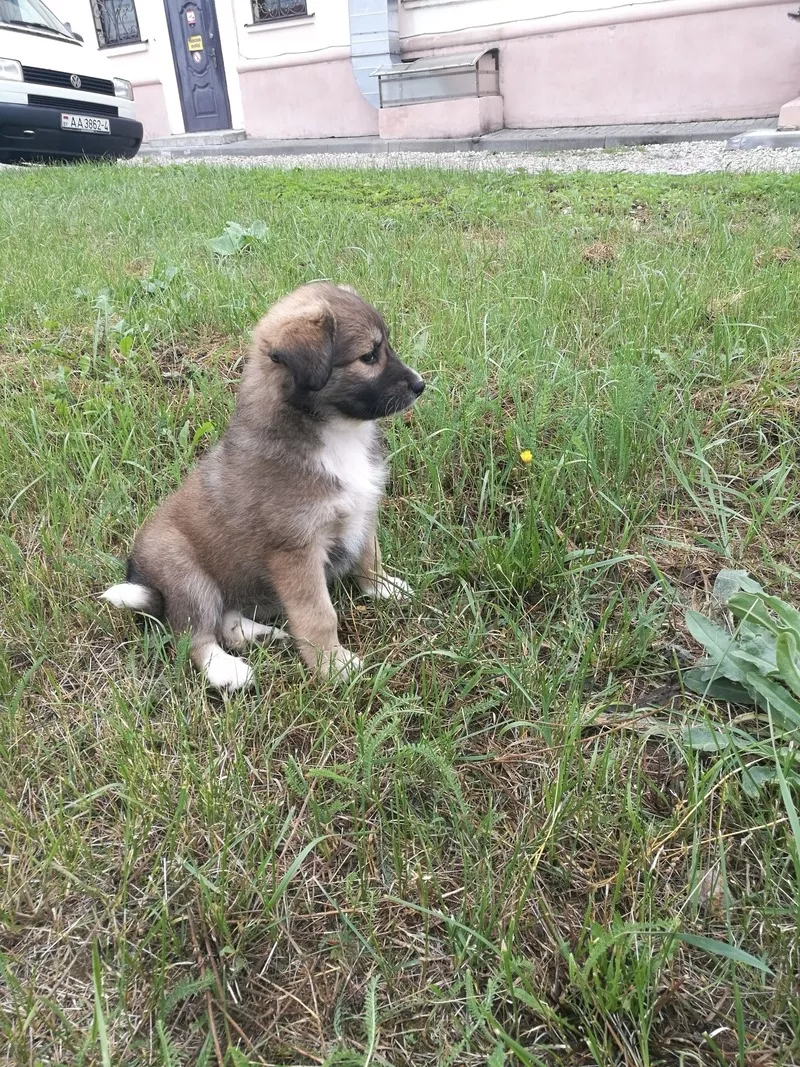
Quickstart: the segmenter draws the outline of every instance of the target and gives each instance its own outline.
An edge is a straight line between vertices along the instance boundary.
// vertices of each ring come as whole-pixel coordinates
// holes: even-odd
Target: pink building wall
[[[434,101],[383,108],[379,113],[379,135],[385,139],[448,138],[467,137],[499,130],[503,127],[503,97],[493,96],[459,98],[447,101]]]
[[[266,69],[245,70],[239,73],[246,130],[248,136],[271,139],[342,137],[378,135],[378,112],[362,96],[356,84],[349,57],[323,62],[310,62],[294,66],[272,66]]]
[[[500,54],[501,87],[505,100],[505,119],[507,127],[528,127],[719,119],[776,115],[782,104],[800,90],[800,29],[787,20],[785,3],[573,29],[506,41]]]
[[[170,136],[170,123],[167,110],[163,87],[160,82],[134,84],[134,98],[137,116],[144,126],[144,140],[149,140]]]
[[[406,38],[403,58],[463,51],[479,44],[500,44],[500,74],[506,127],[518,128],[758,117],[777,114],[782,104],[800,91],[800,28],[785,17],[793,5],[775,0],[670,0],[612,10],[578,12],[536,20]]]

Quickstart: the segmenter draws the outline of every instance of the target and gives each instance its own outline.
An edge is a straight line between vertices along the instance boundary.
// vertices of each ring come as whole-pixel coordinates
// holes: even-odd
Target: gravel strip
[[[319,153],[303,155],[274,155],[262,156],[218,155],[192,158],[138,157],[124,165],[153,165],[174,164],[277,168],[396,169],[419,168],[457,169],[472,171],[500,170],[507,171],[571,173],[581,171],[608,173],[615,172],[682,175],[720,172],[743,173],[775,172],[800,174],[800,148],[761,148],[739,151],[728,150],[724,141],[694,141],[614,149],[588,149],[542,153],[495,153],[480,151],[445,153],[396,152],[376,154]]]

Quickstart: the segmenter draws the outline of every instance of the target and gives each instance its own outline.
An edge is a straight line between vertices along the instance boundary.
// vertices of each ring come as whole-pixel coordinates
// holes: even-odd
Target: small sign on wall
[[[188,49],[191,52],[198,52],[203,50],[204,46],[202,36],[198,35],[190,36],[187,41]]]
[[[196,14],[194,10],[190,9],[186,12],[186,16],[188,25],[193,26],[196,24]]]

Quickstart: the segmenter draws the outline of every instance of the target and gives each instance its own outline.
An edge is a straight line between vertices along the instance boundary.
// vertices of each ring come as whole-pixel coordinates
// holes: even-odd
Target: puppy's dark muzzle
[[[418,377],[412,381],[409,386],[412,393],[417,397],[421,395],[425,388],[425,381],[420,377]]]

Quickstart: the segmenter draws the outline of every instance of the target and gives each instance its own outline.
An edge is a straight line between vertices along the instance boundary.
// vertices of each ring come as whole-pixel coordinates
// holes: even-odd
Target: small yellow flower
[[[527,449],[520,451],[519,456],[523,464],[531,464],[533,456],[531,451]]]

